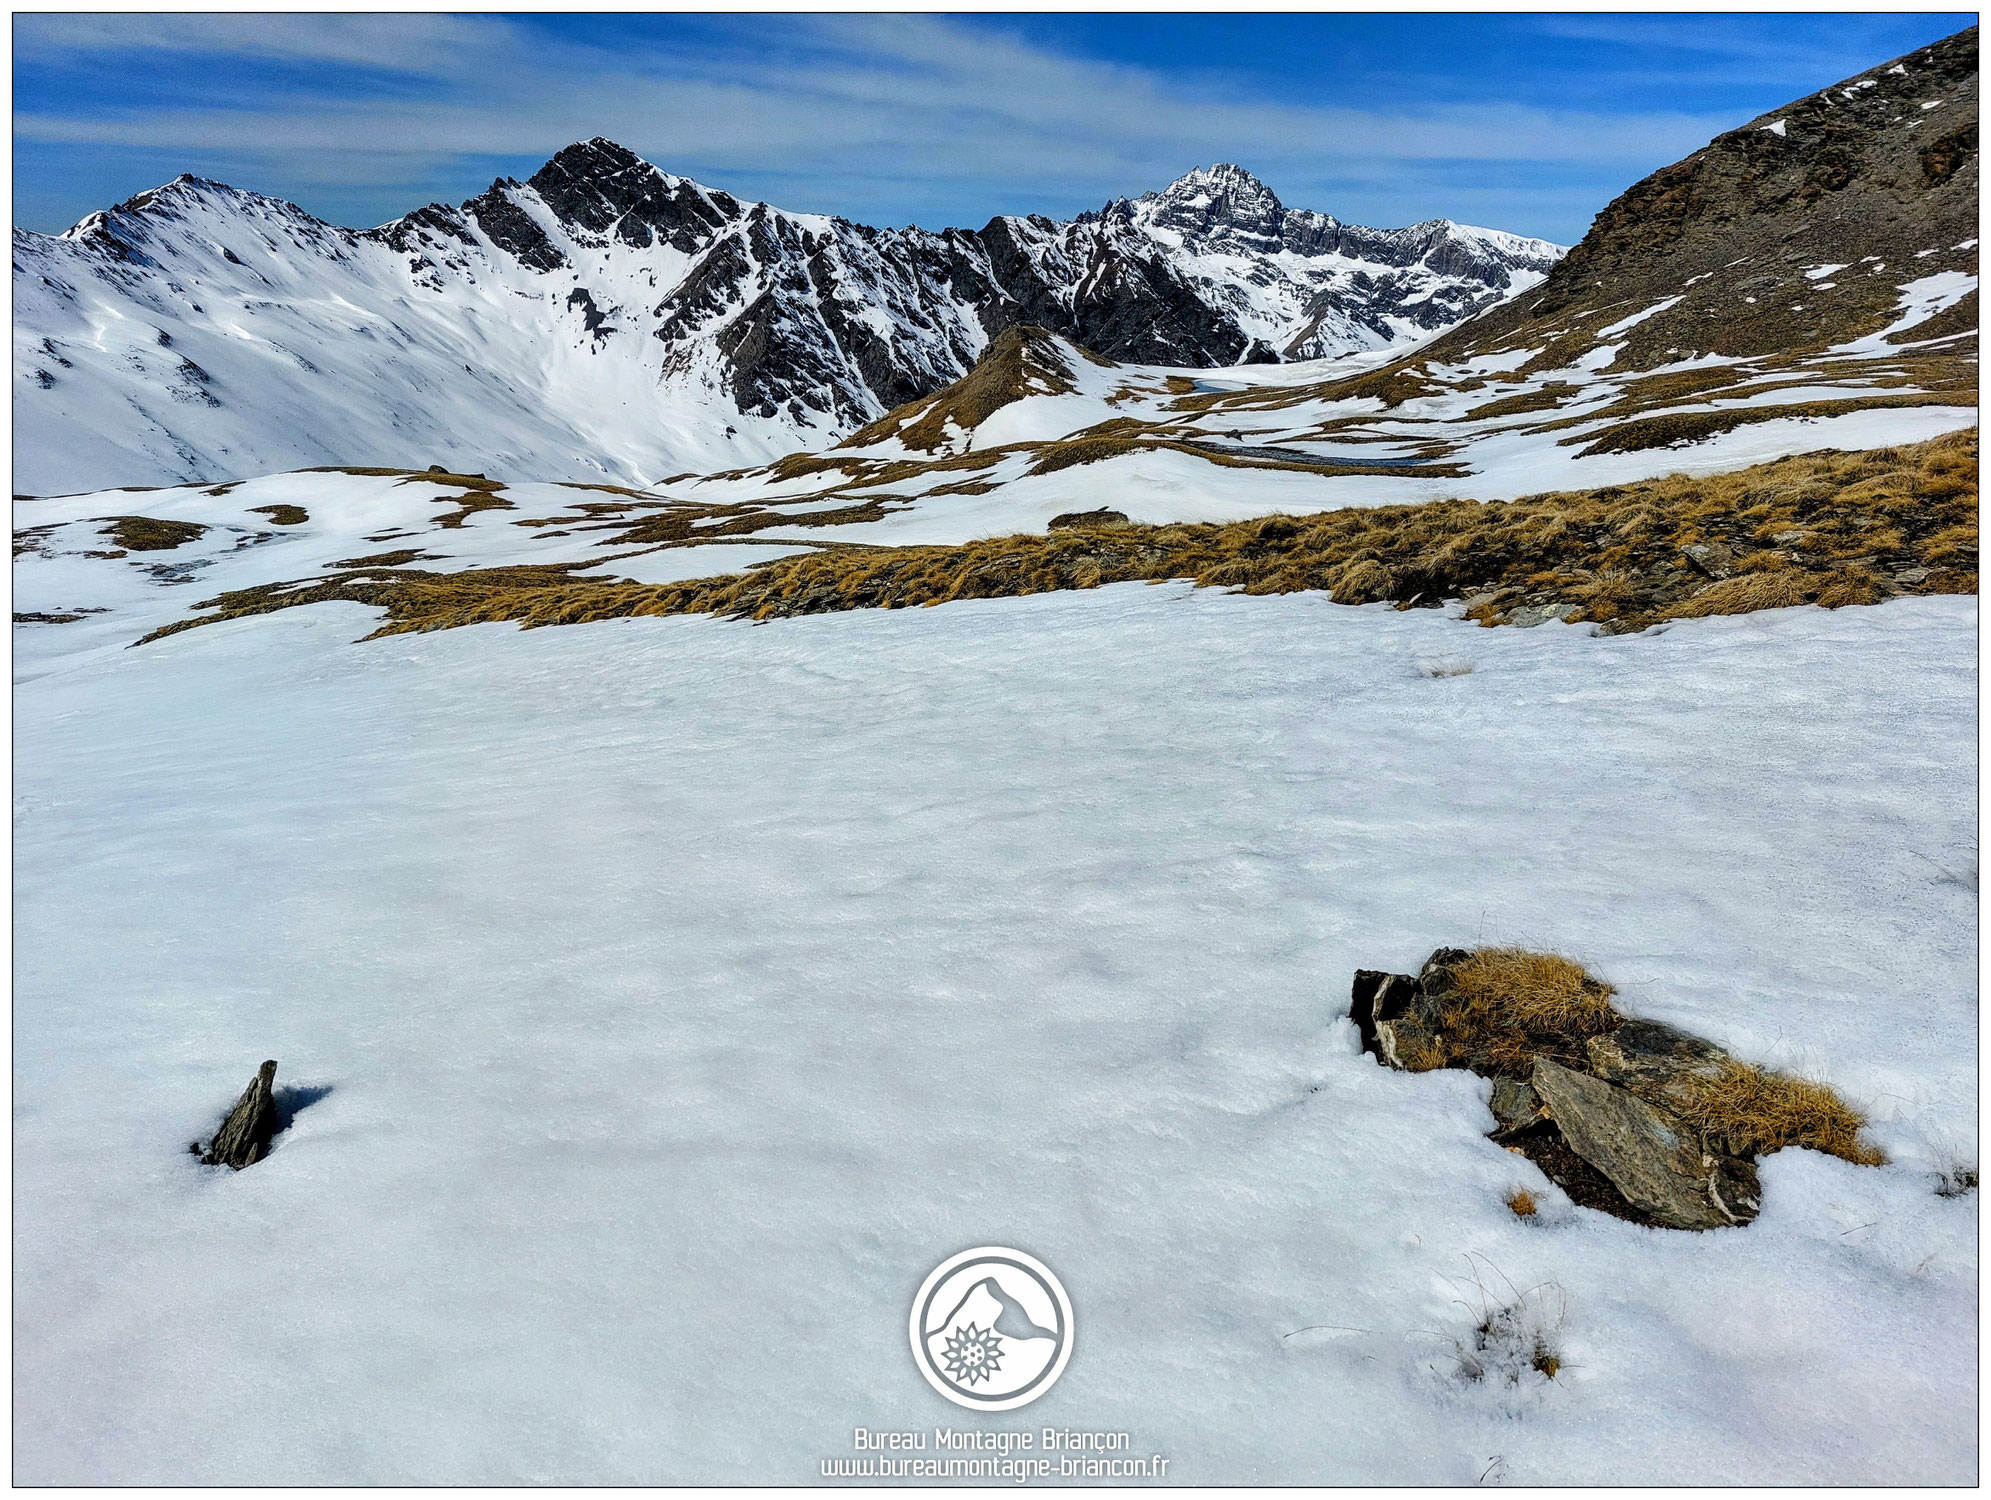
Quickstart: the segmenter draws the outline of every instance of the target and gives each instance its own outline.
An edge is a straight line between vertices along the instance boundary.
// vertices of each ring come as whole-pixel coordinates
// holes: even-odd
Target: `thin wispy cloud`
[[[902,222],[975,222],[999,211],[1065,211],[1162,184],[1190,166],[1228,158],[1257,170],[1290,202],[1394,223],[1454,210],[1441,202],[1448,179],[1493,210],[1514,204],[1499,226],[1572,238],[1588,215],[1568,212],[1566,187],[1521,214],[1525,185],[1489,191],[1476,165],[1534,166],[1550,181],[1575,175],[1621,185],[1740,122],[1732,109],[1567,107],[1517,96],[1341,103],[1329,87],[1310,99],[1250,87],[1186,58],[1171,66],[1082,55],[1035,42],[997,23],[931,16],[701,18],[620,31],[499,17],[416,15],[96,15],[17,17],[15,140],[30,179],[38,149],[74,163],[79,153],[224,165],[244,186],[298,198],[322,213],[377,203],[369,222],[415,207],[404,194],[416,188],[463,196],[497,170],[525,171],[567,142],[605,134],[672,169],[757,197],[785,191],[784,206]],[[159,86],[111,90],[64,87],[64,81],[120,72],[162,80]]]

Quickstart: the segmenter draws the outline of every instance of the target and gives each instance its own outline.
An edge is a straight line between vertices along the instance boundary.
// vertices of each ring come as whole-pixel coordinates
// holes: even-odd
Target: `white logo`
[[[925,1279],[913,1305],[909,1332],[915,1360],[927,1381],[942,1395],[961,1407],[989,1411],[1011,1410],[1043,1396],[1062,1374],[1073,1350],[1074,1310],[1065,1289],[1050,1269],[1028,1254],[1006,1247],[981,1247],[950,1256]]]

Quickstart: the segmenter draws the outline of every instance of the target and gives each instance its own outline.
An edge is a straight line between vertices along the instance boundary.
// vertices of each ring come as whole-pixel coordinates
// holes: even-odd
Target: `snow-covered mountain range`
[[[828,443],[969,371],[995,333],[1022,323],[1042,325],[1112,358],[1195,368],[1411,345],[1541,281],[1563,252],[1549,242],[1439,221],[1378,231],[1286,206],[1248,171],[1223,164],[1062,224],[1040,216],[996,218],[981,230],[876,229],[833,217],[786,212],[669,174],[603,138],[565,148],[526,182],[504,179],[458,208],[437,204],[365,232],[331,225],[286,202],[188,176],[89,216],[60,237],[14,232],[16,491],[42,493],[124,484],[227,478],[308,464],[416,464],[474,455],[473,467],[512,477],[599,477],[648,482],[675,472],[729,468]]]

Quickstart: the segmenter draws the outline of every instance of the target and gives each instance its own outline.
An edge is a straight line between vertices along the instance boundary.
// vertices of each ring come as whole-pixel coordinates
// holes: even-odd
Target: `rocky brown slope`
[[[1425,352],[1429,362],[1454,360],[1523,338],[1542,344],[1544,361],[1568,362],[1566,344],[1666,299],[1679,299],[1618,335],[1618,362],[1642,369],[1703,352],[1739,356],[1800,353],[1850,341],[1889,322],[1901,281],[1953,270],[1975,275],[1978,207],[1978,32],[1974,27],[1761,116],[1636,184],[1602,210],[1584,238],[1538,288],[1441,339]],[[1952,306],[1941,324],[1916,329],[1918,340],[1977,328],[1975,294]]]

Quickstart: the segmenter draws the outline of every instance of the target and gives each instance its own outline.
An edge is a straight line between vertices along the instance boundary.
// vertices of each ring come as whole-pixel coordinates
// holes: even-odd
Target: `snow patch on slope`
[[[1970,1483],[1976,1467],[1976,1206],[1931,1192],[1939,1142],[1975,1139],[1975,898],[1937,875],[1974,837],[1975,601],[1950,597],[1685,623],[1659,635],[1598,641],[1571,627],[1485,632],[1432,613],[1134,587],[772,623],[642,619],[526,633],[493,626],[352,645],[371,612],[343,604],[235,622],[66,668],[16,693],[16,1459],[21,1483],[811,1482],[853,1429],[948,1424],[905,1352],[908,1288],[961,1244],[1012,1240],[1045,1259],[1069,1286],[1085,1330],[1067,1376],[1021,1423],[1125,1432],[1187,1482],[1470,1484],[1500,1454],[1510,1483]],[[1621,988],[1621,1004],[1762,1061],[1807,1067],[1873,1108],[1894,1166],[1869,1170],[1791,1150],[1764,1163],[1764,1216],[1744,1231],[1668,1235],[1582,1211],[1492,1141],[1483,1079],[1378,1069],[1338,1013],[1354,967],[1410,968],[1438,942],[1506,940],[1571,952]],[[1446,1340],[1469,1337],[1476,1283],[1559,1289],[1561,1376],[1488,1386],[1458,1380]],[[265,1055],[321,1095],[250,1172],[206,1171],[185,1153]],[[1414,662],[1466,654],[1474,672],[1431,680]],[[1545,1209],[1522,1222],[1503,1198],[1525,1184]]]

